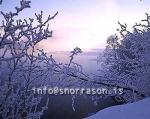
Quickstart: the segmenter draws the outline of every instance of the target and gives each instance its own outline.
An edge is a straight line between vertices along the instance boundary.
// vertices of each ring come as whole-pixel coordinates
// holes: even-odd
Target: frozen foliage
[[[82,53],[81,49],[77,47],[72,51],[71,52],[70,58],[71,57],[69,65],[71,64],[74,58],[74,55],[78,55],[78,53]]]
[[[110,107],[105,109],[98,112],[94,115],[90,116],[92,117],[88,117],[85,119],[149,119],[150,113],[149,106],[150,108],[150,98],[146,99],[145,99],[134,103],[122,105]]]
[[[52,31],[49,30],[49,26],[48,22],[55,17],[57,13],[51,17],[49,16],[46,21],[43,22],[42,19],[43,12],[36,14],[36,20],[37,26],[33,26],[34,19],[30,18],[27,20],[17,19],[18,14],[23,10],[30,7],[30,1],[22,0],[20,2],[20,7],[15,7],[16,12],[5,13],[1,10],[1,14],[4,18],[1,25],[0,42],[0,97],[1,95],[0,102],[0,117],[10,119],[17,119],[24,118],[35,119],[39,118],[43,113],[43,111],[47,109],[48,99],[44,106],[39,109],[37,107],[41,100],[41,96],[36,96],[31,92],[31,88],[35,85],[41,85],[45,83],[45,80],[41,80],[47,75],[47,70],[49,70],[50,64],[53,69],[57,67],[53,61],[52,57],[48,57],[40,50],[37,56],[37,52],[35,48],[36,44],[42,40],[52,36]],[[46,65],[42,65],[42,63],[45,64]]]
[[[41,95],[34,95],[31,89],[34,87],[51,86],[72,87],[89,86],[93,86],[97,87],[104,86],[111,88],[112,87],[123,87],[127,91],[134,94],[134,100],[137,95],[145,94],[143,95],[149,95],[148,89],[149,83],[149,32],[150,34],[149,25],[149,17],[147,14],[146,24],[136,24],[134,27],[134,31],[133,33],[126,31],[126,25],[121,25],[121,29],[120,32],[122,41],[116,36],[112,36],[108,41],[108,45],[105,51],[104,57],[104,61],[102,64],[103,68],[102,72],[102,76],[92,75],[94,76],[88,76],[83,73],[82,66],[74,62],[75,56],[82,52],[80,48],[76,47],[71,53],[69,62],[67,64],[57,63],[52,55],[46,54],[43,50],[36,47],[42,40],[52,37],[52,32],[49,28],[49,21],[55,18],[58,13],[57,11],[53,16],[48,16],[44,22],[43,19],[43,10],[39,14],[35,14],[36,19],[28,18],[30,19],[17,19],[19,14],[25,9],[30,7],[30,1],[20,0],[20,7],[15,7],[15,12],[4,13],[4,11],[0,11],[3,18],[2,22],[0,26],[0,97],[0,118],[17,119],[23,118],[34,119],[40,118],[43,113],[48,107],[49,99],[46,101],[44,106],[39,105],[42,99]],[[72,105],[74,112],[75,110],[74,101],[75,97],[74,95],[72,98]],[[2,0],[0,0],[0,4],[3,5]]]
[[[36,19],[28,18],[30,19],[17,19],[18,13],[19,15],[23,9],[30,8],[30,1],[21,0],[19,8],[15,6],[16,12],[4,13],[2,10],[1,13],[4,19],[0,27],[0,69],[0,118],[20,119],[21,118],[35,119],[40,118],[43,113],[48,107],[47,107],[49,100],[48,98],[46,103],[45,101],[45,106],[39,105],[42,99],[41,95],[34,95],[32,91],[32,87],[51,86],[59,86],[63,87],[70,86],[78,86],[84,82],[75,80],[74,79],[85,77],[84,73],[82,71],[82,66],[74,62],[73,63],[74,56],[82,52],[80,48],[76,47],[72,52],[71,50],[70,60],[68,64],[57,63],[54,59],[52,55],[48,55],[41,49],[37,49],[36,45],[41,41],[48,38],[48,37],[52,37],[52,32],[49,28],[49,21],[53,19],[58,13],[57,11],[53,16],[49,16],[44,22],[42,18],[43,16],[43,11],[39,14],[35,14]],[[72,99],[74,103],[74,96]],[[72,102],[72,107],[74,107],[73,104]]]
[[[133,27],[133,31],[131,32],[127,30],[127,24],[123,25],[119,23],[122,29],[118,29],[120,36],[119,35],[115,35],[111,36],[107,39],[107,44],[108,44],[104,52],[103,61],[101,64],[102,68],[103,66],[102,72],[104,77],[105,77],[115,85],[125,87],[131,89],[130,91],[125,91],[124,98],[126,98],[128,102],[129,101],[133,101],[142,97],[146,96],[150,96],[150,90],[149,92],[150,86],[150,17],[147,13],[146,15],[146,19],[144,20],[139,24],[136,23]],[[114,82],[111,81],[113,80]]]

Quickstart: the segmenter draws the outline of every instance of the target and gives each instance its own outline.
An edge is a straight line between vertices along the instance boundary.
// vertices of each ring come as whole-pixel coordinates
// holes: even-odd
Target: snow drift
[[[148,98],[137,102],[123,105],[115,106],[107,108],[96,113],[96,114],[86,118],[87,119],[150,119],[150,98]]]

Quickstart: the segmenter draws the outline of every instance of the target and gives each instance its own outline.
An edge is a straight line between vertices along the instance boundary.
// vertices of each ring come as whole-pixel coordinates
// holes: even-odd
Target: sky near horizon
[[[57,10],[59,12],[55,19],[50,22],[50,27],[53,31],[53,37],[43,41],[40,45],[40,46],[48,52],[53,51],[58,51],[71,50],[75,47],[79,47],[84,50],[82,51],[88,50],[100,48],[100,49],[105,48],[106,42],[107,37],[117,32],[116,29],[120,27],[119,26],[117,22],[119,21],[122,23],[126,23],[130,28],[136,22],[140,22],[140,20],[145,18],[145,13],[150,13],[150,0],[141,0],[143,1],[137,0],[31,0],[31,8],[29,9],[24,10],[20,16],[18,17],[23,18],[33,17],[34,13],[38,13],[42,10],[45,15],[45,19],[49,14],[53,15]],[[14,10],[14,6],[18,5],[19,4],[19,0],[4,0],[3,5],[0,6],[0,11],[2,10],[5,12],[12,10]],[[2,18],[1,15],[0,18]]]

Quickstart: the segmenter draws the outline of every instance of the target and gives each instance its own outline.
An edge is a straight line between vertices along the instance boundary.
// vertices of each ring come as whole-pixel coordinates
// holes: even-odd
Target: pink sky
[[[150,1],[148,0],[141,0],[143,1],[137,0],[43,0],[45,1],[37,0],[32,0],[31,7],[31,9],[26,10],[22,13],[21,17],[24,18],[29,17],[33,17],[34,13],[43,10],[46,14],[46,16],[49,14],[53,15],[57,10],[59,13],[55,19],[50,22],[50,27],[53,31],[53,37],[49,39],[45,40],[41,43],[40,42],[40,47],[46,50],[47,52],[52,51],[58,51],[71,50],[75,47],[79,47],[83,50],[89,50],[97,48],[105,48],[106,42],[107,37],[117,32],[116,29],[119,28],[118,21],[122,23],[127,23],[130,28],[135,22],[139,22],[141,19],[145,18],[145,12],[150,13]],[[2,8],[4,11],[8,11],[13,9],[15,5],[19,3],[19,1],[15,0],[12,2],[9,0],[5,0]],[[8,6],[7,8],[3,6]]]
[[[122,23],[127,23],[129,27],[130,28],[135,22],[139,22],[140,20],[144,18],[145,12],[149,11],[150,10],[144,3],[137,1],[131,2],[131,5],[127,6],[128,5],[121,6],[121,3],[117,2],[117,0],[106,0],[102,2],[101,0],[97,1],[96,0],[92,1],[89,0],[86,6],[86,2],[82,10],[82,6],[77,6],[72,8],[74,12],[69,11],[65,11],[65,7],[61,12],[61,7],[59,13],[55,20],[51,24],[54,31],[53,37],[54,38],[50,39],[54,41],[47,40],[45,41],[41,44],[47,51],[54,50],[71,50],[75,47],[77,46],[84,50],[89,50],[95,48],[105,48],[106,42],[107,37],[117,32],[116,29],[120,27],[119,26],[117,22],[119,21]],[[91,2],[90,8],[89,6],[90,2]],[[66,6],[68,5],[66,1]]]

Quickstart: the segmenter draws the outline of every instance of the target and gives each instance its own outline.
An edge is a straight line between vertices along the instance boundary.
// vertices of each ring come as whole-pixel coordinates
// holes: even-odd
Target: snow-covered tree
[[[53,16],[48,16],[44,22],[43,19],[43,11],[39,14],[35,14],[36,19],[31,18],[27,19],[19,19],[18,15],[27,8],[30,8],[30,1],[20,0],[20,7],[15,7],[16,12],[11,12],[6,13],[3,11],[1,11],[1,15],[3,16],[3,20],[1,21],[0,32],[0,97],[1,95],[0,102],[0,118],[17,119],[24,118],[31,119],[35,119],[40,118],[43,113],[43,111],[47,109],[47,104],[48,106],[49,98],[44,106],[39,105],[42,99],[41,95],[35,95],[32,91],[32,87],[53,86],[68,86],[76,84],[76,85],[80,85],[83,81],[73,80],[74,79],[81,78],[85,76],[82,70],[82,66],[78,64],[73,61],[75,56],[82,52],[80,48],[76,47],[71,53],[70,58],[68,64],[57,63],[53,58],[54,57],[45,53],[43,49],[37,49],[37,45],[43,40],[52,37],[52,32],[49,28],[49,21],[55,18],[58,13],[57,11]]]
[[[103,75],[109,79],[107,80],[114,80],[113,84],[132,89],[133,90],[127,91],[126,90],[124,96],[128,101],[129,99],[132,101],[138,99],[142,96],[150,96],[150,90],[149,92],[150,86],[150,17],[147,13],[146,15],[146,19],[144,20],[139,24],[136,23],[133,27],[133,31],[131,32],[127,30],[127,24],[123,25],[119,23],[122,29],[118,29],[120,35],[114,35],[108,38],[107,40],[107,44],[106,48],[104,52],[103,62],[101,63],[103,68]]]
[[[6,13],[1,10],[1,15],[3,16],[3,20],[1,26],[0,25],[1,30],[0,35],[0,88],[0,114],[1,118],[6,119],[13,119],[28,118],[36,119],[40,117],[45,109],[47,109],[48,99],[45,105],[39,109],[37,107],[41,100],[41,96],[36,96],[31,92],[31,88],[36,85],[39,86],[43,85],[45,82],[45,78],[48,74],[48,73],[53,71],[58,66],[52,57],[52,56],[48,57],[43,50],[36,50],[36,44],[43,40],[49,38],[47,37],[52,37],[52,32],[49,28],[49,21],[53,19],[58,13],[57,11],[53,16],[49,16],[45,21],[42,20],[43,12],[39,14],[35,14],[36,20],[31,18],[27,19],[17,19],[19,14],[25,9],[30,7],[30,1],[21,0],[19,8],[15,6],[16,12],[12,12]]]

